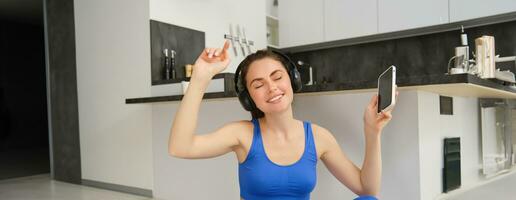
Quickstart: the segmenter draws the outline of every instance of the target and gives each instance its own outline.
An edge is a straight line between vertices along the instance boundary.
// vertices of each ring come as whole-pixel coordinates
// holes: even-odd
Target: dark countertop
[[[401,88],[415,86],[427,86],[438,85],[443,86],[457,84],[469,84],[477,86],[483,86],[480,88],[486,88],[481,90],[499,91],[505,94],[511,94],[511,97],[505,97],[508,98],[514,98],[512,95],[516,96],[516,87],[506,86],[495,80],[486,80],[469,74],[441,75],[435,74],[437,75],[433,75],[410,77],[399,77],[397,81],[398,88]],[[304,86],[302,90],[295,94],[304,93],[331,92],[370,89],[375,89],[377,86],[377,80],[369,81],[346,83],[330,83],[308,86]],[[174,101],[180,101],[183,97],[183,95],[172,95],[170,96],[160,96],[152,97],[132,98],[126,99],[126,104],[147,103]],[[203,99],[212,99],[236,97],[236,94],[232,91],[225,92],[205,93]]]

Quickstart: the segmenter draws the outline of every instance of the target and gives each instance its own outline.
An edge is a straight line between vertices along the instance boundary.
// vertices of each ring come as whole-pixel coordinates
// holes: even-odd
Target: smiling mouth
[[[269,103],[274,103],[279,101],[284,95],[285,94],[281,94],[279,95],[278,95],[272,98],[267,101]]]

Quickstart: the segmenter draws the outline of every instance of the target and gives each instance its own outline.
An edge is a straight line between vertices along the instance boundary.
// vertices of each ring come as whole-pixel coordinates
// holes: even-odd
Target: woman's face
[[[253,62],[249,67],[246,77],[246,85],[250,95],[257,107],[264,113],[272,113],[281,112],[289,109],[293,98],[293,93],[289,76],[284,66],[279,61],[269,58],[264,58]]]

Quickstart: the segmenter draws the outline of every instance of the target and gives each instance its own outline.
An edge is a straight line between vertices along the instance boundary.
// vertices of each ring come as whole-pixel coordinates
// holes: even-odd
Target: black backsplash
[[[185,70],[184,66],[187,64],[193,64],[205,47],[205,33],[203,32],[165,23],[153,20],[150,20],[151,48],[151,74],[152,85],[165,84],[170,82],[174,82],[174,80],[169,81],[165,81],[165,74],[164,57],[163,49],[167,49],[176,51],[175,61],[176,79],[179,80],[183,80],[185,76]]]
[[[446,73],[448,60],[454,55],[454,48],[460,45],[460,30],[457,30],[410,37],[339,47],[295,53],[290,55],[294,61],[301,60],[308,63],[317,71],[315,79],[318,83],[358,83],[363,82],[369,85],[374,84],[379,74],[391,65],[397,66],[397,74],[398,80],[430,77],[427,75],[442,75]],[[475,38],[485,35],[490,35],[495,37],[495,42],[496,54],[502,57],[516,55],[516,21],[507,22],[465,29],[465,33],[468,34],[468,42],[470,49],[470,58],[473,58],[471,53],[475,47],[474,42]],[[515,65],[506,65],[505,69],[509,69],[515,73]]]

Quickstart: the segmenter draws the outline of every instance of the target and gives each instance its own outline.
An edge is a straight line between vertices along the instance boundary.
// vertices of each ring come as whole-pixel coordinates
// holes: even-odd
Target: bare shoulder
[[[323,127],[316,124],[312,123],[312,130],[314,137],[319,158],[325,153],[332,148],[337,144],[338,145],[335,138],[331,132],[327,129]]]
[[[247,120],[239,120],[237,121],[229,122],[219,129],[221,131],[231,135],[235,137],[241,142],[246,139],[250,135],[252,135],[253,129],[253,125],[251,121]]]
[[[245,159],[246,158],[250,148],[252,144],[253,136],[253,131],[254,127],[252,122],[248,120],[239,120],[241,121],[236,121],[226,124],[226,128],[231,129],[231,131],[233,135],[238,141],[238,145],[236,145],[233,149],[233,150],[236,154],[239,163],[242,163]]]
[[[223,129],[232,132],[236,132],[239,130],[243,130],[249,128],[250,125],[252,128],[252,122],[248,120],[239,120],[237,121],[233,121],[225,124],[221,129]]]
[[[316,124],[312,123],[312,129],[314,134],[314,138],[317,140],[321,140],[322,141],[327,142],[335,140],[335,139],[331,132],[327,129],[323,127]]]

